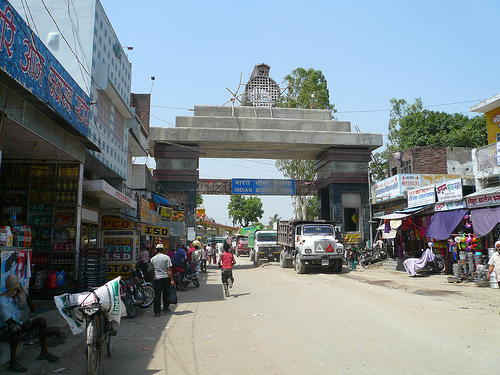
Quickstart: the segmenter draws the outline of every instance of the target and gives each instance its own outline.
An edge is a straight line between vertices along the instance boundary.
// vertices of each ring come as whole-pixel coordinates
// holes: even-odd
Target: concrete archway
[[[325,110],[246,106],[194,106],[194,116],[177,116],[175,128],[151,128],[150,139],[150,152],[156,161],[155,177],[165,190],[174,194],[182,194],[186,200],[185,209],[185,220],[188,227],[195,227],[196,194],[199,177],[199,158],[305,159],[314,160],[318,178],[315,185],[318,192],[320,218],[334,221],[360,232],[365,240],[369,238],[369,222],[370,217],[368,167],[371,151],[383,145],[382,134],[351,132],[351,123],[332,120],[331,111]]]

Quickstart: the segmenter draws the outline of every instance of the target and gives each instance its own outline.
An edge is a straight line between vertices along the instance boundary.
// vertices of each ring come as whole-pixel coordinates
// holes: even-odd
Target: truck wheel
[[[298,254],[296,256],[295,263],[295,267],[298,274],[301,274],[305,273],[305,264],[300,258]]]
[[[332,271],[335,273],[341,273],[342,271],[342,260],[340,259],[335,259],[332,267]]]
[[[286,262],[287,262],[286,258],[284,254],[284,251],[281,251],[280,254],[280,267],[282,268],[286,268]]]
[[[239,257],[240,255],[240,253],[237,249],[236,251],[236,256]]]

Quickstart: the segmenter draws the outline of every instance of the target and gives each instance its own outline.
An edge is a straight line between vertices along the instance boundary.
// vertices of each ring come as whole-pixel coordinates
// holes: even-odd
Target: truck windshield
[[[323,234],[329,235],[333,234],[333,229],[331,226],[325,225],[313,225],[315,226],[309,225],[311,226],[304,226],[304,232],[303,230],[304,235],[308,235]]]
[[[271,241],[276,242],[277,238],[277,233],[259,233],[256,235],[256,239],[259,241]]]

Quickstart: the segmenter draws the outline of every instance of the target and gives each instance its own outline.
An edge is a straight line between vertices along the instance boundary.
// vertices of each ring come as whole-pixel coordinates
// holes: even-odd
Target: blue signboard
[[[232,179],[231,194],[256,195],[296,195],[295,184],[295,180],[260,179]]]
[[[69,122],[75,129],[88,138],[88,119],[90,99],[47,48],[34,33],[8,1],[0,0],[0,67],[16,81]]]

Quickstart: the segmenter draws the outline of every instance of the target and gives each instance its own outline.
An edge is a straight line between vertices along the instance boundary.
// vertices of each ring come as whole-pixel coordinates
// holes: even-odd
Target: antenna
[[[241,85],[242,76],[242,72],[240,72],[240,77],[238,86],[236,92],[234,93],[228,88],[226,86],[226,89],[230,92],[231,96],[231,97],[229,100],[222,104],[223,105],[227,104],[227,103],[231,102],[232,112],[232,117],[234,117],[234,106],[237,99],[240,104],[241,104],[241,100],[239,99],[243,94],[238,95],[238,92],[242,84]]]

